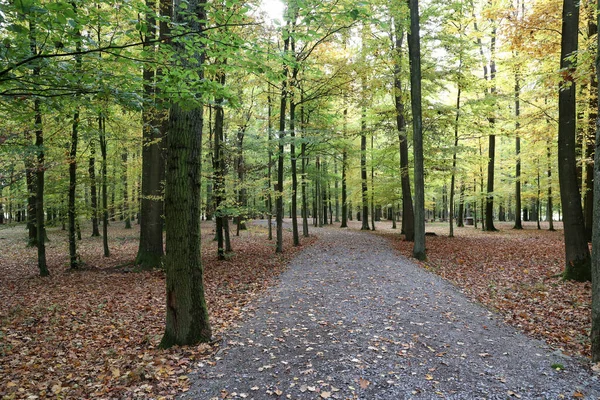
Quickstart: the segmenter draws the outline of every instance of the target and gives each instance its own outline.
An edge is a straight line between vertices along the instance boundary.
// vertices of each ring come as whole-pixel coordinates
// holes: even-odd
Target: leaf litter
[[[165,307],[164,302],[165,280],[163,271],[128,273],[137,251],[138,229],[121,229],[121,223],[113,222],[109,228],[111,256],[105,259],[102,254],[102,239],[87,237],[78,242],[78,252],[85,264],[79,271],[71,272],[68,268],[66,232],[54,227],[48,230],[47,258],[51,276],[47,278],[38,278],[35,248],[26,248],[26,230],[21,226],[0,230],[4,250],[0,255],[0,383],[0,399],[87,398],[117,399],[124,398],[173,398],[177,393],[186,391],[190,384],[187,374],[200,362],[215,363],[209,357],[219,349],[219,342],[192,347],[163,350],[157,348],[164,329]],[[205,222],[202,229],[202,246],[206,294],[214,336],[216,340],[231,323],[243,316],[245,306],[262,291],[269,287],[284,269],[287,261],[299,249],[292,246],[290,233],[284,232],[285,255],[274,257],[274,244],[266,239],[266,229],[252,226],[239,237],[231,236],[235,253],[226,261],[218,261],[211,223]],[[303,239],[303,245],[311,244],[315,238]]]

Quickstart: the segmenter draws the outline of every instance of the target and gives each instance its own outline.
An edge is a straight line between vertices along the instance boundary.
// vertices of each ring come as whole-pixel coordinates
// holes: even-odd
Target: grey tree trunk
[[[593,207],[593,216],[594,228],[592,234],[591,275],[592,275],[592,309],[591,316],[592,322],[591,335],[591,343],[592,361],[595,363],[600,362],[600,227],[600,201],[596,201]],[[594,157],[594,164],[593,168],[594,174],[594,197],[600,200],[600,151],[596,151]],[[596,73],[597,82],[600,82],[600,36],[597,36],[597,42]],[[600,121],[597,121],[596,126],[595,143],[596,149],[600,149]],[[600,2],[597,5],[597,24],[600,25]],[[596,94],[600,97],[600,88],[598,88]],[[600,105],[597,110],[597,115],[600,115]]]
[[[167,311],[165,332],[159,347],[166,348],[176,345],[192,345],[211,340],[211,331],[203,284],[203,270],[201,258],[201,164],[203,117],[203,109],[201,105],[183,108],[174,102],[169,119],[170,124],[168,144],[165,202],[166,212],[166,251],[165,262],[167,297],[166,295]],[[176,0],[173,19],[175,23],[186,23],[191,12],[195,20],[189,24],[192,31],[201,32],[206,19],[205,0],[191,0],[185,3],[187,7],[182,7],[184,0]],[[184,66],[197,71],[199,78],[203,79],[204,49],[198,49],[195,57],[184,57],[185,44],[177,41],[174,45],[175,51],[183,56],[181,61]]]
[[[523,229],[522,225],[521,210],[522,207],[521,200],[521,145],[519,129],[520,129],[520,83],[518,74],[515,74],[515,116],[516,120],[515,124],[516,136],[515,142],[516,158],[515,192],[515,220],[514,229]]]
[[[565,279],[580,281],[591,280],[591,263],[590,254],[586,238],[581,201],[577,178],[577,171],[575,149],[576,119],[576,85],[573,75],[575,68],[574,62],[568,58],[578,51],[578,34],[579,8],[577,3],[573,0],[564,0],[563,5],[562,37],[561,42],[561,70],[566,72],[560,85],[559,96],[559,123],[558,142],[559,176],[564,232],[566,261],[564,275]]]
[[[415,220],[415,231],[413,251],[413,256],[419,260],[426,260],[425,233],[425,213],[424,180],[423,140],[422,123],[421,69],[420,35],[418,0],[408,0],[410,12],[410,33],[408,37],[410,67],[411,89],[411,104],[413,119],[414,178],[415,192],[415,204],[414,208]]]
[[[548,179],[547,198],[547,208],[546,210],[547,214],[546,218],[549,223],[549,231],[554,231],[555,230],[553,222],[553,203],[552,180],[552,158],[551,143],[551,139],[548,139],[547,148],[547,175]]]
[[[144,64],[143,76],[144,86],[144,96],[148,107],[142,112],[143,127],[141,205],[140,210],[140,240],[135,263],[142,269],[147,270],[160,267],[164,256],[163,241],[163,216],[164,202],[162,185],[165,177],[165,143],[164,136],[168,121],[168,112],[157,101],[158,88],[154,86],[155,78],[163,74],[160,69],[154,70],[151,65]],[[151,28],[156,26],[156,18],[150,13],[146,16],[148,29],[144,45],[146,51],[151,51],[154,45],[150,42],[156,37],[156,30]],[[170,16],[172,12],[170,1],[161,0],[160,5],[160,16]],[[170,26],[162,19],[159,23],[160,38],[164,40],[170,33]],[[147,0],[146,4],[149,9],[153,9],[157,6],[153,0]]]
[[[98,118],[99,130],[99,139],[102,159],[101,174],[102,186],[102,202],[103,224],[103,243],[104,257],[110,257],[110,252],[108,244],[108,222],[109,218],[108,207],[108,195],[107,190],[108,186],[107,165],[107,146],[105,126],[105,118],[101,112]]]
[[[366,131],[365,112],[363,109],[363,114],[361,122],[361,142],[360,157],[361,179],[361,189],[362,205],[361,222],[362,220],[361,230],[369,230],[368,213],[369,215],[368,196],[367,179],[366,156]]]
[[[453,158],[451,180],[450,194],[449,207],[450,207],[449,214],[449,237],[454,237],[454,208],[455,186],[456,169],[457,159],[457,154],[459,138],[458,134],[459,130],[460,106],[461,92],[461,88],[459,84],[458,88],[456,102],[456,111],[454,133],[454,145]],[[461,59],[459,66],[459,71],[462,64],[462,60]]]
[[[88,165],[88,171],[90,182],[90,197],[92,216],[91,220],[92,222],[92,237],[99,237],[100,235],[99,229],[98,210],[98,200],[97,189],[95,159],[96,149],[95,140],[91,139],[89,144],[90,150],[90,155]]]
[[[284,60],[283,71],[283,80],[281,85],[280,110],[279,121],[278,144],[277,182],[276,195],[276,253],[283,253],[283,218],[284,214],[283,201],[284,164],[284,155],[285,121],[286,109],[288,90],[287,86],[288,72],[288,66]],[[289,30],[287,34],[284,31],[284,53],[288,53],[290,42]]]
[[[408,152],[407,124],[405,117],[404,103],[402,99],[401,64],[400,59],[402,51],[402,42],[404,34],[400,23],[395,21],[395,68],[394,75],[396,120],[399,140],[400,166],[402,197],[402,223],[401,232],[405,234],[406,241],[414,241],[414,214],[410,182]]]

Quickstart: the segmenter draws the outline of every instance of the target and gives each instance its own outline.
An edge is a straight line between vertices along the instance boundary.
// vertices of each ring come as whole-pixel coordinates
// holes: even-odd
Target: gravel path
[[[453,286],[394,252],[386,240],[368,233],[336,229],[323,229],[318,232],[320,239],[317,244],[301,252],[281,276],[280,282],[249,310],[247,319],[225,336],[214,365],[200,364],[197,373],[191,376],[193,386],[181,399],[327,399],[508,399],[600,398],[600,381],[577,362],[547,347],[543,342],[531,339],[502,323],[500,319],[481,306],[470,301]],[[553,366],[562,365],[565,369],[556,371]]]

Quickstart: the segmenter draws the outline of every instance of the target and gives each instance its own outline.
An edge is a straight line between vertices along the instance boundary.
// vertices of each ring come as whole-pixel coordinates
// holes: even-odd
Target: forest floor
[[[507,323],[521,329],[531,336],[544,340],[568,354],[587,357],[591,355],[589,335],[591,324],[591,283],[565,282],[561,275],[564,269],[564,247],[562,223],[555,223],[556,231],[548,231],[548,223],[541,223],[541,230],[537,229],[535,222],[523,222],[524,230],[514,230],[512,222],[495,222],[498,232],[484,232],[471,226],[454,229],[454,238],[448,238],[449,228],[447,222],[427,223],[426,231],[438,236],[426,236],[427,261],[419,264],[429,270],[452,282],[469,296],[501,314]],[[412,257],[412,243],[400,240],[388,222],[376,223],[376,232],[391,239],[395,248],[408,257]],[[353,227],[360,228],[357,222],[352,222]]]
[[[182,349],[160,350],[156,348],[162,334],[164,321],[164,274],[160,272],[127,273],[137,250],[138,229],[124,230],[120,221],[110,225],[110,258],[102,257],[101,238],[89,238],[84,231],[84,240],[79,243],[79,252],[86,265],[80,272],[68,271],[66,233],[55,227],[49,230],[48,261],[52,277],[44,279],[37,277],[35,249],[26,248],[26,232],[23,226],[0,229],[0,398],[169,398],[190,388],[188,375],[199,363],[210,365],[218,361],[214,355],[222,344],[217,340],[214,344]],[[510,224],[498,224],[500,232],[488,233],[469,227],[455,229],[455,238],[447,238],[447,224],[433,223],[426,230],[436,232],[439,236],[427,237],[428,261],[422,265],[452,282],[468,296],[499,312],[507,322],[573,355],[588,355],[590,284],[563,282],[560,278],[564,260],[562,232],[539,231],[529,222],[524,231],[513,231]],[[226,261],[217,261],[211,222],[203,226],[203,257],[208,300],[214,332],[217,339],[230,330],[231,324],[246,317],[246,306],[256,303],[259,294],[272,285],[295,253],[289,232],[285,232],[285,255],[274,256],[274,242],[266,240],[266,229],[256,226],[233,238],[234,254]],[[403,241],[387,222],[379,222],[375,233],[388,237],[400,252],[410,257],[412,244]],[[302,242],[306,246],[314,241],[314,237]],[[355,220],[350,227],[360,227]]]
[[[353,399],[376,400],[423,399],[527,399],[600,398],[600,381],[596,375],[577,360],[564,354],[504,323],[496,313],[469,299],[453,285],[398,253],[385,238],[351,229],[323,228],[314,230],[319,238],[318,243],[296,255],[282,275],[278,284],[247,309],[246,318],[225,333],[220,350],[210,362],[199,362],[197,371],[189,377],[193,387],[179,399]]]
[[[218,344],[164,350],[156,349],[164,331],[165,305],[165,279],[162,271],[131,273],[131,266],[138,248],[139,226],[126,230],[118,220],[109,225],[111,257],[103,257],[102,238],[88,236],[90,227],[84,226],[83,240],[78,242],[78,252],[85,264],[80,271],[68,270],[68,248],[66,232],[58,228],[48,228],[47,258],[51,276],[47,278],[38,277],[36,248],[27,248],[26,230],[22,224],[15,227],[0,226],[0,374],[0,399],[163,398],[170,398],[189,387],[187,375],[198,360],[207,358],[218,349]],[[251,226],[238,237],[232,236],[233,252],[227,261],[217,261],[213,223],[203,222],[202,239],[206,293],[214,336],[217,340],[231,322],[242,317],[243,307],[273,283],[298,248],[293,248],[289,231],[284,234],[285,255],[275,256],[274,241],[268,241],[266,228]],[[302,241],[304,245],[310,244],[315,238]]]

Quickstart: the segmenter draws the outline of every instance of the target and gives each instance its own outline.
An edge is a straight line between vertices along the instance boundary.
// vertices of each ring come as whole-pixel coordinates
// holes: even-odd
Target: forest
[[[499,282],[476,276],[492,257],[480,251],[503,253],[497,265],[510,280],[524,273],[516,265],[531,265],[525,271],[555,280],[556,292],[543,291],[544,306],[563,297],[578,296],[564,312],[579,324],[569,334],[543,332],[538,336],[600,363],[600,169],[598,3],[592,0],[409,0],[405,1],[319,0],[248,1],[158,0],[17,0],[0,3],[0,239],[4,243],[0,262],[0,321],[0,382],[9,383],[0,393],[5,398],[152,397],[171,396],[188,387],[187,375],[195,360],[213,356],[223,331],[252,299],[271,285],[294,255],[319,241],[321,227],[357,229],[389,238],[401,253],[456,284],[470,286],[476,299],[491,307],[543,311],[522,301],[524,291],[511,307],[494,298]],[[80,347],[100,348],[106,339],[114,344],[113,354],[76,361],[89,367],[78,382],[70,350],[49,350],[24,343],[58,340],[65,317]],[[139,324],[152,326],[152,333],[136,332],[124,351],[116,342]],[[63,378],[55,380],[35,369],[48,358]],[[519,327],[537,337],[539,327],[525,316]],[[88,325],[99,329],[82,336],[78,332]],[[552,272],[537,270],[541,264],[552,265]],[[126,316],[110,317],[120,307]],[[137,309],[147,320],[134,316]]]

